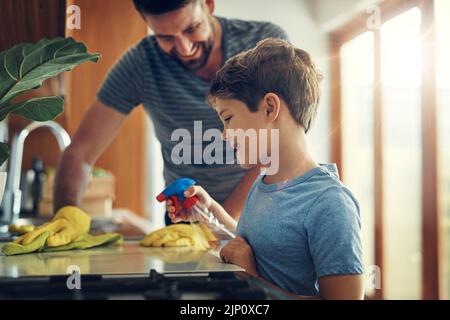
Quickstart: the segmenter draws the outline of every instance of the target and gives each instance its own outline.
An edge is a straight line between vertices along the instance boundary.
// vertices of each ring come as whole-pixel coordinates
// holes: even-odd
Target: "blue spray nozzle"
[[[185,191],[191,186],[197,183],[196,182],[196,181],[192,179],[188,178],[182,178],[175,181],[166,187],[156,198],[159,202],[165,201],[166,200],[173,196],[178,197],[180,201],[184,201],[186,199],[184,195],[184,191]]]

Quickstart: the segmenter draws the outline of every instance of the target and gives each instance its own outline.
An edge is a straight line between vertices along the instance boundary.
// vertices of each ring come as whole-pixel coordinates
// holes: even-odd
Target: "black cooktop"
[[[97,276],[93,275],[81,276],[80,289],[68,289],[67,282],[69,276],[6,278],[0,279],[0,299],[56,299],[107,300],[126,299],[177,300],[232,300],[236,299],[253,300],[283,299],[282,293],[274,292],[269,288],[257,283],[249,276],[240,276],[234,272],[226,272],[210,273],[205,275],[191,276],[164,275],[151,270],[148,276]]]

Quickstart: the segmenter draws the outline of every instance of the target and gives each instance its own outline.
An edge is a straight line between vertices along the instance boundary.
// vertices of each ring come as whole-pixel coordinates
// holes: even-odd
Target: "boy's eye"
[[[225,123],[229,123],[229,122],[232,118],[232,116],[228,116],[230,117],[226,117],[224,120]]]

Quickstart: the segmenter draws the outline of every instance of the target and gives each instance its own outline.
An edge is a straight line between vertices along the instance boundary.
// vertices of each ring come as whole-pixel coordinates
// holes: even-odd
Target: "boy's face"
[[[259,154],[270,154],[269,146],[270,144],[270,133],[268,133],[268,140],[260,138],[260,132],[270,130],[270,125],[265,114],[265,108],[260,106],[257,112],[251,112],[243,102],[233,99],[223,99],[217,98],[215,107],[224,126],[222,136],[223,140],[229,141],[231,146],[235,150],[238,163],[245,168],[250,168],[259,163]]]

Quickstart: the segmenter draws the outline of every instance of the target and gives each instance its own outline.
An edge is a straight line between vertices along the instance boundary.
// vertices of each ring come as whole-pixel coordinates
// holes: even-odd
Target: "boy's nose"
[[[230,139],[229,138],[227,134],[227,130],[225,128],[222,132],[222,140],[226,141]]]

